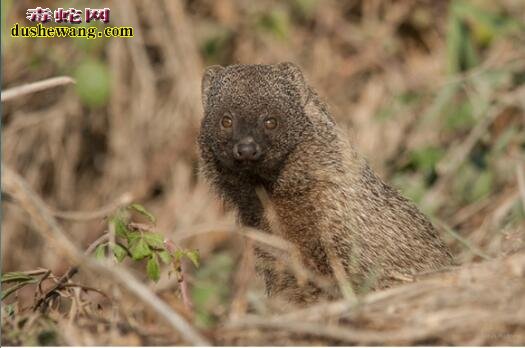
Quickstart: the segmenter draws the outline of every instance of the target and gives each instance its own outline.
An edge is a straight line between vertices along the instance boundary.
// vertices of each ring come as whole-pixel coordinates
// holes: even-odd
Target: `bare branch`
[[[41,91],[59,86],[76,83],[74,79],[70,77],[64,76],[56,77],[44,80],[15,87],[8,89],[1,93],[1,101],[3,102],[11,100],[29,94]]]
[[[180,259],[180,268],[178,271],[180,274],[178,281],[180,286],[181,294],[182,299],[185,306],[190,312],[193,310],[193,304],[190,297],[188,283],[186,279],[186,271],[184,261],[183,259]],[[165,247],[170,253],[174,253],[176,249],[175,244],[170,239],[166,239],[164,242]]]

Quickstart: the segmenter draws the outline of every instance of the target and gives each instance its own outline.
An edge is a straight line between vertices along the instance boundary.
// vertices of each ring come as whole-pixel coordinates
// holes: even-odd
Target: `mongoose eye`
[[[233,127],[232,126],[233,122],[230,116],[225,116],[221,119],[221,123],[222,127],[227,128]]]
[[[265,127],[268,129],[275,129],[277,126],[277,120],[274,118],[267,118],[264,122]]]

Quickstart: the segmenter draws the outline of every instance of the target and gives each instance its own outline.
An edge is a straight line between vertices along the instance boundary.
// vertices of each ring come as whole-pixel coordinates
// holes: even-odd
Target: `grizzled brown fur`
[[[299,68],[290,62],[274,65],[235,65],[224,67],[215,66],[208,68],[203,77],[202,94],[204,113],[199,140],[203,173],[224,200],[236,207],[242,224],[272,232],[266,216],[265,208],[256,194],[256,188],[264,187],[276,215],[282,236],[295,245],[300,253],[302,261],[310,267],[315,274],[331,277],[334,272],[332,259],[336,259],[344,268],[347,278],[355,288],[366,287],[379,288],[389,285],[392,275],[436,270],[451,263],[450,253],[427,218],[409,201],[381,180],[338,130],[336,124],[314,90],[307,85]],[[270,295],[283,294],[299,302],[315,300],[322,291],[314,285],[299,286],[291,273],[275,269],[273,256],[257,248],[258,267],[265,277],[267,291]],[[240,143],[250,143],[248,158],[237,152]],[[269,118],[275,120],[277,125],[273,130],[264,126]]]

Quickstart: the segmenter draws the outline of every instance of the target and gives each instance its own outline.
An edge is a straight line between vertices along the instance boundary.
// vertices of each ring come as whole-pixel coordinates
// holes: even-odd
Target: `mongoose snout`
[[[342,271],[356,291],[386,287],[401,274],[410,274],[435,270],[451,264],[453,258],[428,218],[411,202],[379,178],[338,127],[326,106],[312,87],[308,85],[300,69],[291,62],[272,65],[252,65],[212,66],[205,71],[202,83],[202,99],[204,112],[199,139],[201,170],[224,201],[236,208],[241,224],[271,233],[278,233],[299,251],[299,259],[318,277],[332,278]],[[272,295],[281,294],[296,302],[311,302],[334,291],[319,288],[314,282],[299,282],[291,270],[281,267],[283,262],[256,244],[257,269],[265,277],[267,294]],[[268,194],[264,205],[257,193],[261,188]],[[332,289],[338,289],[338,282],[334,280]]]
[[[242,139],[234,145],[233,150],[233,154],[234,158],[240,161],[255,161],[259,159],[262,154],[260,146],[257,144],[253,138],[249,136]]]

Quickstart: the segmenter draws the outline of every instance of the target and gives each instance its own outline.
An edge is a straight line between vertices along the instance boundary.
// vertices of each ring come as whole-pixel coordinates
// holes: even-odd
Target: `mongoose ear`
[[[284,62],[277,64],[277,67],[282,74],[296,86],[299,92],[301,100],[301,104],[305,105],[308,100],[309,96],[309,89],[302,72],[300,68],[295,64],[291,62]]]
[[[215,78],[218,73],[224,69],[225,68],[219,65],[212,65],[214,66],[210,66],[206,69],[202,78],[201,87],[202,100],[203,108],[206,109],[208,100],[209,90],[214,78]]]

